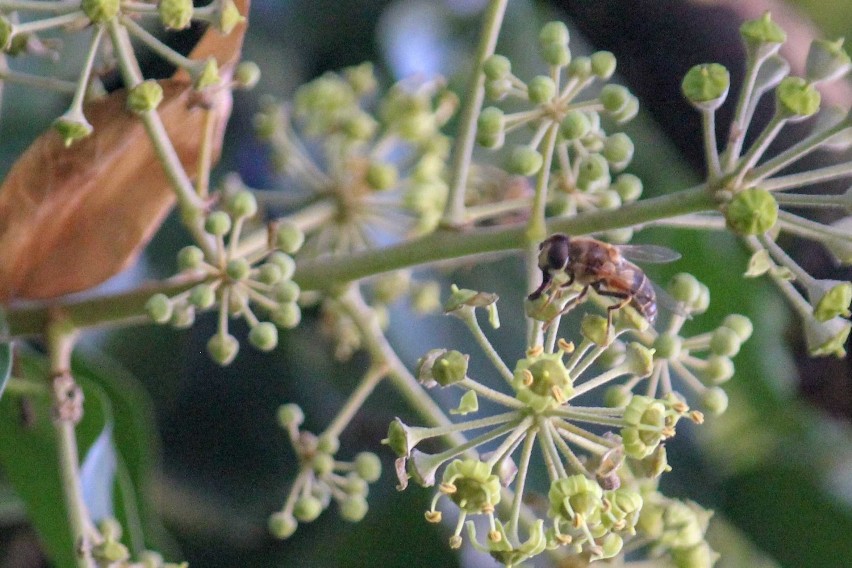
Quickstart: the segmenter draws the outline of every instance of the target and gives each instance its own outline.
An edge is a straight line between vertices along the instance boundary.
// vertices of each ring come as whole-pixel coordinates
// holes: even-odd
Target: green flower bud
[[[599,154],[591,154],[582,158],[578,166],[578,174],[576,182],[577,187],[582,191],[591,192],[599,191],[610,186],[611,179],[609,165],[605,157]]]
[[[125,561],[130,557],[127,547],[120,542],[113,540],[108,540],[92,547],[92,556],[96,559],[108,565],[113,563]]]
[[[710,351],[715,355],[730,357],[734,356],[739,352],[741,344],[741,339],[736,331],[723,325],[715,330],[712,335],[710,341]]]
[[[267,352],[272,350],[277,346],[278,340],[278,331],[274,324],[270,322],[260,322],[250,330],[248,338],[251,344],[260,351]]]
[[[613,113],[611,117],[616,123],[620,124],[625,123],[633,119],[638,114],[639,108],[639,102],[637,98],[631,95],[624,106],[619,112]]]
[[[298,523],[294,517],[291,514],[283,512],[276,512],[271,515],[268,520],[268,530],[273,537],[280,539],[286,539],[293,535],[298,527]]]
[[[304,423],[305,416],[301,408],[297,404],[291,403],[280,405],[277,411],[277,419],[282,428],[299,427]]]
[[[527,146],[518,146],[513,149],[505,168],[511,173],[523,176],[530,176],[536,174],[541,168],[543,164],[543,156],[536,150]]]
[[[190,290],[188,300],[190,304],[201,310],[205,310],[211,307],[215,304],[216,298],[215,290],[211,285],[204,283],[197,285]]]
[[[441,304],[440,299],[440,284],[435,281],[417,283],[412,289],[412,293],[410,299],[411,305],[415,312],[422,314],[426,314],[435,312],[440,309]]]
[[[596,360],[597,365],[605,369],[611,369],[623,363],[626,356],[626,346],[624,342],[617,339],[616,338]]]
[[[603,506],[602,498],[603,492],[599,485],[581,474],[576,474],[565,478],[561,478],[551,483],[548,494],[549,507],[548,515],[555,519],[570,522],[579,516],[585,519],[591,519]]]
[[[714,63],[693,66],[684,77],[681,87],[682,92],[687,100],[697,109],[710,111],[719,108],[724,102],[728,94],[730,83],[730,74],[724,66]]]
[[[477,142],[484,147],[494,149],[501,147],[505,139],[504,124],[504,114],[501,109],[492,106],[482,110],[478,119],[477,126]]]
[[[529,99],[534,104],[542,104],[552,100],[556,93],[557,86],[551,77],[547,76],[539,75],[530,80],[527,86]]]
[[[465,379],[468,366],[469,356],[453,350],[440,354],[435,360],[431,368],[430,375],[438,384],[445,387]]]
[[[257,211],[257,202],[253,193],[248,190],[240,190],[227,201],[226,208],[229,213],[236,219],[253,217]]]
[[[479,411],[478,397],[474,391],[469,391],[462,395],[458,407],[450,410],[450,414],[459,415],[464,415]]]
[[[815,318],[823,323],[836,317],[851,317],[849,307],[852,302],[852,282],[831,280],[819,280],[806,287],[810,301],[814,305],[813,312]]]
[[[605,559],[612,558],[621,552],[624,543],[622,537],[615,533],[609,532],[602,539],[600,559]]]
[[[623,418],[626,425],[621,431],[626,455],[639,460],[651,455],[662,440],[662,432],[666,425],[666,409],[662,403],[649,397],[638,395],[634,395],[629,403],[625,408]]]
[[[553,354],[544,354],[519,360],[513,373],[512,387],[516,390],[518,399],[538,412],[561,405],[573,391],[572,381],[569,373],[562,360],[562,354],[558,352]]]
[[[852,62],[849,56],[843,48],[844,38],[833,41],[821,39],[814,40],[811,44],[806,63],[806,74],[807,80],[813,83],[837,79],[847,74],[852,66]]]
[[[162,22],[166,29],[177,30],[181,30],[189,27],[193,13],[193,0],[159,0],[158,11]]]
[[[604,395],[604,406],[611,408],[619,408],[624,407],[629,403],[632,398],[633,393],[630,389],[623,385],[616,385],[607,388]]]
[[[317,476],[321,477],[329,474],[333,471],[335,463],[334,459],[330,454],[319,452],[313,456],[311,463],[311,467]]]
[[[195,318],[195,307],[185,302],[178,302],[173,304],[172,316],[170,320],[170,324],[177,329],[187,329],[193,325]]]
[[[301,310],[298,304],[294,302],[289,303],[284,303],[270,313],[270,318],[273,323],[280,328],[285,329],[293,329],[301,322]]]
[[[462,510],[469,514],[478,514],[493,510],[501,499],[501,486],[498,476],[491,473],[491,468],[487,463],[469,459],[455,460],[448,465],[444,472],[442,479],[442,486],[452,486],[456,490],[447,496]]]
[[[733,362],[729,357],[720,355],[712,355],[707,359],[705,367],[700,371],[700,375],[707,384],[714,385],[718,385],[726,382],[732,378],[735,370]]]
[[[366,176],[366,180],[369,186],[376,190],[386,190],[394,187],[397,183],[399,177],[397,168],[394,164],[388,163],[372,162],[369,166]]]
[[[729,228],[738,234],[745,236],[762,234],[770,230],[776,223],[778,212],[778,204],[773,195],[767,190],[755,187],[738,192],[727,206],[725,211],[726,223]]]
[[[105,541],[117,541],[121,539],[124,530],[118,520],[112,517],[105,517],[98,522],[98,529]]]
[[[407,457],[419,440],[412,436],[408,427],[397,418],[389,424],[387,438],[382,440],[382,444],[388,445],[395,454],[400,457]]]
[[[613,190],[603,190],[598,192],[597,193],[597,206],[601,209],[615,209],[621,206],[622,202],[619,194]]]
[[[591,61],[589,57],[581,56],[573,59],[568,66],[567,71],[568,77],[583,81],[590,77],[592,73]]]
[[[665,359],[676,359],[681,355],[682,342],[682,338],[676,334],[672,333],[663,333],[658,336],[654,342],[653,346],[655,350],[655,354],[658,358]]]
[[[562,21],[550,21],[543,25],[539,34],[539,45],[543,47],[550,44],[567,45],[570,38],[569,32],[567,26]]]
[[[693,275],[686,273],[679,273],[670,280],[667,287],[667,292],[676,300],[690,306],[696,302],[700,294],[701,288],[701,284]]]
[[[0,14],[0,51],[5,51],[10,48],[14,32],[14,25],[4,16]]]
[[[245,17],[241,15],[233,0],[222,0],[217,14],[218,18],[214,23],[221,33],[226,35],[230,34],[233,29],[239,24],[245,21]]]
[[[216,61],[213,57],[210,57],[192,74],[194,79],[194,88],[199,91],[200,91],[219,84],[221,80],[220,78],[218,65]]]
[[[368,482],[364,479],[354,472],[350,472],[346,477],[345,485],[343,488],[346,493],[350,495],[360,495],[366,497],[369,491]]]
[[[204,227],[206,232],[215,236],[224,236],[231,230],[231,218],[225,211],[216,211],[211,213],[205,221]]]
[[[741,342],[747,341],[753,332],[753,326],[749,318],[745,316],[737,314],[730,314],[723,320],[722,325],[731,329],[736,332]]]
[[[710,297],[709,287],[702,283],[699,288],[699,293],[697,298],[691,305],[687,306],[691,313],[697,315],[704,313],[707,309],[709,307]]]
[[[511,62],[507,57],[500,55],[492,55],[483,63],[483,72],[488,80],[492,80],[505,79],[511,72]]]
[[[591,54],[591,69],[593,74],[600,79],[607,80],[614,74],[616,67],[616,58],[610,51],[599,51]]]
[[[151,319],[158,324],[165,324],[172,318],[173,308],[171,300],[164,294],[158,293],[149,298],[145,305],[145,309]]]
[[[299,285],[295,282],[291,280],[285,280],[276,284],[272,290],[272,296],[278,303],[291,303],[297,301],[301,291]]]
[[[571,52],[567,46],[553,43],[540,47],[540,54],[542,58],[548,65],[556,67],[563,67],[567,65],[571,62]]]
[[[207,344],[207,351],[213,361],[222,366],[227,366],[234,360],[239,350],[239,342],[235,337],[229,334],[223,334],[217,333],[211,337]]]
[[[304,243],[305,236],[301,229],[292,222],[283,221],[280,222],[276,231],[274,244],[276,248],[288,254],[292,254],[298,251]]]
[[[632,96],[627,88],[621,85],[613,84],[607,84],[600,91],[599,99],[604,108],[605,112],[615,115],[624,111]]]
[[[777,48],[786,41],[786,34],[783,29],[771,20],[771,15],[768,10],[760,19],[750,20],[743,23],[740,28],[740,33],[748,47],[755,49],[765,46]]]
[[[488,80],[485,85],[485,94],[488,99],[494,101],[502,101],[512,89],[512,82],[508,79],[498,79],[494,80]]]
[[[351,139],[361,141],[370,139],[374,135],[378,128],[378,122],[370,115],[361,111],[357,111],[346,118],[342,127],[344,131]]]
[[[246,279],[249,276],[251,269],[249,262],[244,258],[234,258],[227,262],[225,271],[228,278],[234,281],[238,281]]]
[[[581,334],[587,339],[598,345],[606,345],[609,339],[608,332],[609,332],[607,319],[595,314],[588,314],[584,316],[581,325]]]
[[[339,504],[339,509],[341,518],[349,522],[358,522],[362,520],[368,511],[368,504],[365,498],[361,496],[346,496]]]
[[[586,112],[578,110],[572,110],[566,114],[560,125],[560,133],[566,140],[573,141],[581,139],[589,133],[591,129],[591,122]]]
[[[372,62],[365,62],[355,66],[346,68],[344,71],[345,78],[356,94],[361,95],[367,94],[376,90],[377,82]]]
[[[90,135],[94,129],[81,112],[76,112],[69,110],[53,122],[53,127],[62,137],[67,148],[73,143]]]
[[[808,117],[814,114],[820,109],[821,95],[812,84],[800,77],[785,77],[776,89],[776,110],[783,118],[795,118],[800,119]]]
[[[180,271],[193,270],[199,268],[204,260],[204,253],[199,247],[192,245],[184,247],[180,250],[177,256],[178,267]]]
[[[654,354],[654,350],[646,347],[636,342],[632,342],[627,346],[626,357],[624,364],[631,374],[641,377],[649,376],[653,370]]]
[[[718,416],[724,413],[728,406],[728,397],[725,391],[719,387],[712,387],[704,391],[701,395],[700,403],[703,409],[714,416]]]
[[[618,176],[613,185],[613,189],[618,192],[623,202],[626,203],[632,202],[638,199],[641,195],[643,188],[642,181],[636,175],[625,173]]]
[[[336,454],[340,447],[340,442],[338,437],[326,434],[323,434],[317,441],[317,451],[331,455]]]
[[[377,455],[371,452],[362,452],[356,455],[354,463],[357,474],[368,483],[372,483],[378,480],[381,475],[382,466],[380,460]]]
[[[261,77],[261,71],[259,66],[253,61],[241,61],[236,67],[234,73],[234,81],[237,87],[244,90],[252,90],[257,84]]]
[[[606,160],[614,170],[621,170],[629,164],[632,159],[634,152],[634,145],[631,139],[625,133],[616,133],[606,138],[602,153]]]
[[[290,280],[295,272],[296,265],[294,259],[289,255],[280,251],[273,251],[267,258],[268,263],[278,266],[282,270],[281,280]]]
[[[139,554],[138,559],[140,566],[139,568],[166,568],[162,555],[155,551],[145,550]]]
[[[317,498],[313,496],[304,496],[297,499],[293,509],[294,516],[301,522],[311,522],[317,519],[323,510],[322,502]]]
[[[272,285],[277,283],[282,280],[283,272],[281,268],[278,265],[270,263],[265,263],[258,268],[257,280],[263,284]]]
[[[671,558],[676,568],[712,568],[715,564],[720,555],[712,550],[707,542],[702,542],[691,547],[685,548],[673,548],[670,550]]]
[[[831,355],[838,357],[844,357],[846,353],[844,346],[852,328],[851,321],[837,317],[822,323],[814,318],[804,318],[806,340],[809,354],[815,357]]]
[[[120,0],[82,0],[80,7],[91,22],[96,24],[108,22],[116,16],[119,10],[120,4]]]

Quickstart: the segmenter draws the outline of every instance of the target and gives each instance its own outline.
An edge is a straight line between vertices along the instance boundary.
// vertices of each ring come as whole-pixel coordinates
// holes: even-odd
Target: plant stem
[[[705,153],[706,168],[708,181],[712,183],[721,176],[721,170],[720,161],[716,138],[715,115],[715,111],[711,109],[702,111],[703,142]]]
[[[761,188],[771,191],[782,190],[802,187],[841,178],[852,176],[852,160],[841,164],[805,171],[800,173],[787,175],[767,180],[759,184]]]
[[[535,432],[529,432],[525,438],[518,466],[517,479],[514,496],[512,503],[509,523],[510,531],[510,538],[513,544],[520,545],[518,529],[526,479],[532,451],[536,437]]]
[[[385,368],[379,366],[377,367],[371,367],[364,375],[356,389],[352,392],[344,406],[339,410],[336,416],[322,434],[326,436],[337,438],[351,421],[354,416],[367,398],[373,391],[376,385],[386,376],[387,372]]]
[[[485,14],[482,32],[475,59],[475,67],[472,71],[467,91],[461,111],[459,128],[453,150],[452,170],[449,193],[441,224],[444,227],[460,227],[465,219],[464,200],[474,143],[478,117],[483,104],[485,78],[482,68],[485,60],[493,54],[505,12],[508,0],[491,0]]]

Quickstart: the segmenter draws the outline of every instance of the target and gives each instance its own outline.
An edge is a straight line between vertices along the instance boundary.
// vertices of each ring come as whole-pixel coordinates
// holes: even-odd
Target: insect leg
[[[614,312],[622,308],[628,304],[633,297],[633,294],[626,292],[620,292],[608,290],[602,290],[601,286],[605,283],[601,280],[591,283],[591,286],[599,295],[609,297],[621,299],[617,303],[607,307],[607,335],[609,338],[613,324],[613,316]]]
[[[588,293],[589,286],[587,285],[573,298],[567,302],[565,306],[561,309],[559,313],[544,324],[543,329],[545,332],[555,320],[569,311],[584,300]]]
[[[552,277],[549,271],[545,270],[542,270],[542,282],[540,286],[528,296],[528,300],[534,301],[538,299],[549,285],[552,281]]]

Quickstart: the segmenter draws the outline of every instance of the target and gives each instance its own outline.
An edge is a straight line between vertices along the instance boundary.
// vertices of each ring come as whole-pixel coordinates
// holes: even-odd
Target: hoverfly
[[[657,315],[657,295],[651,282],[642,270],[630,260],[651,263],[665,263],[680,259],[680,254],[668,248],[654,245],[614,245],[589,237],[572,237],[557,233],[544,240],[539,247],[538,265],[542,272],[542,284],[527,297],[531,300],[537,300],[546,289],[566,287],[576,283],[583,287],[579,294],[567,304],[560,313],[565,313],[585,299],[591,287],[598,295],[617,299],[616,303],[607,308],[608,330],[612,328],[613,313],[627,305],[632,307],[652,325]],[[674,311],[683,311],[672,301]]]

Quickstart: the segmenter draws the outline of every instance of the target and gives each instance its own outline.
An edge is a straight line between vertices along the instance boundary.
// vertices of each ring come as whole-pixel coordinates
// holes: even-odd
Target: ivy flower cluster
[[[762,18],[745,22],[740,30],[747,52],[746,72],[726,147],[720,152],[716,145],[715,112],[726,100],[731,82],[727,69],[716,63],[694,66],[681,83],[684,96],[702,113],[707,171],[707,188],[717,201],[720,213],[714,216],[692,216],[696,225],[722,219],[725,226],[742,237],[754,253],[746,275],[751,277],[768,274],[778,286],[803,322],[809,352],[813,355],[845,355],[844,344],[852,328],[849,306],[852,299],[852,282],[815,279],[776,243],[779,234],[783,233],[820,242],[840,263],[849,264],[852,254],[852,187],[841,194],[795,193],[797,189],[852,175],[852,160],[805,172],[787,173],[788,168],[817,150],[847,150],[852,144],[852,118],[848,109],[821,109],[820,85],[846,76],[852,67],[849,56],[843,49],[843,41],[816,40],[811,44],[804,77],[789,76],[790,65],[778,53],[787,35],[766,13]],[[815,116],[820,111],[810,135],[771,158],[766,156],[767,149],[785,126]],[[751,146],[743,152],[743,144],[759,100],[768,93],[774,94],[775,113]],[[831,209],[842,216],[830,224],[813,220],[784,209]]]
[[[251,328],[248,338],[251,345],[262,351],[270,351],[276,347],[278,340],[278,328],[292,329],[301,321],[301,310],[298,303],[300,288],[292,279],[296,266],[292,255],[300,249],[306,237],[296,224],[286,221],[270,224],[268,241],[264,248],[241,247],[240,239],[245,223],[256,215],[258,207],[254,194],[246,189],[239,189],[229,196],[224,195],[224,209],[212,212],[205,218],[204,229],[215,242],[213,251],[208,255],[199,246],[191,245],[180,250],[177,257],[179,269],[202,281],[193,287],[170,298],[162,293],[152,296],[145,306],[154,322],[185,328],[192,326],[197,310],[218,309],[217,333],[210,338],[207,346],[209,354],[214,361],[223,366],[231,363],[239,351],[239,340],[228,332],[230,317],[244,318]],[[259,307],[271,321],[260,321],[251,306]]]
[[[300,87],[291,106],[282,106],[270,101],[256,119],[257,132],[270,144],[274,163],[294,186],[290,194],[301,192],[306,204],[325,218],[308,240],[305,255],[329,254],[339,255],[367,248],[414,233],[424,233],[436,228],[447,194],[446,163],[451,141],[440,131],[459,106],[456,97],[439,81],[405,81],[396,84],[381,96],[377,95],[377,81],[370,63],[344,70],[342,74],[328,73]]]
[[[638,113],[638,100],[624,86],[606,83],[594,97],[580,98],[597,83],[609,81],[616,69],[616,60],[611,52],[600,51],[587,56],[572,56],[569,46],[569,32],[564,23],[556,21],[544,25],[539,36],[539,54],[549,69],[549,74],[536,76],[525,82],[512,73],[511,63],[505,56],[493,55],[484,64],[486,96],[495,101],[519,99],[531,109],[507,113],[497,106],[489,106],[482,110],[478,119],[477,140],[484,147],[496,149],[504,145],[507,134],[523,128],[533,129],[533,136],[527,144],[513,146],[505,165],[508,172],[523,176],[537,175],[536,196],[533,207],[534,219],[543,219],[546,204],[548,216],[573,215],[583,211],[618,208],[622,203],[635,201],[642,193],[642,182],[633,174],[621,174],[613,180],[613,174],[622,171],[633,158],[634,145],[628,136],[621,132],[608,135],[601,125],[602,114],[617,123],[627,122]],[[625,242],[633,235],[627,228],[614,236]]]
[[[386,443],[399,455],[396,466],[401,488],[411,479],[424,487],[439,486],[425,519],[433,523],[442,520],[441,500],[453,502],[460,515],[449,544],[454,548],[461,546],[465,526],[472,545],[512,567],[547,550],[594,560],[614,558],[632,541],[631,548],[649,545],[650,555],[666,554],[680,566],[709,566],[714,555],[703,539],[707,514],[689,505],[656,494],[656,479],[668,468],[663,441],[675,435],[676,426],[683,417],[700,424],[704,414],[691,409],[667,379],[669,365],[695,379],[689,368],[712,366],[688,354],[689,349],[699,351],[722,341],[703,336],[682,340],[686,345],[678,355],[672,347],[662,360],[654,352],[660,336],[675,338],[682,321],[659,336],[647,330],[647,322],[627,308],[621,310],[612,331],[605,317],[588,314],[581,323],[579,344],[557,337],[558,322],[552,326],[544,343],[528,347],[525,356],[510,367],[495,351],[476,319],[476,307],[487,308],[493,327],[497,325],[495,295],[455,288],[444,309],[464,322],[511,391],[509,395],[468,376],[468,355],[442,348],[429,352],[418,362],[418,379],[428,387],[455,387],[463,391],[458,408],[451,412],[464,416],[478,411],[480,396],[506,408],[506,412],[435,428],[408,426],[398,419],[390,425]],[[537,444],[549,478],[547,518],[538,518],[524,507],[527,478]],[[484,431],[468,441],[433,455],[416,448],[423,440],[476,430]],[[626,378],[619,397],[608,396],[609,407],[589,406],[579,402],[582,396]],[[743,318],[735,317],[720,329],[730,341],[720,358],[734,354],[731,335],[745,335]],[[689,287],[692,314],[706,309],[706,288],[682,285],[679,279],[675,292]],[[488,527],[486,539],[478,539],[476,526],[469,517],[484,515]],[[649,381],[645,395],[631,392],[644,379]],[[627,334],[638,334],[639,341],[612,343]],[[591,371],[596,363],[606,369],[596,375]],[[526,526],[526,536],[522,540],[520,526]],[[705,558],[708,562],[694,563],[695,558]],[[689,564],[676,558],[692,558]]]
[[[352,462],[342,462],[334,459],[339,447],[337,436],[328,433],[319,436],[299,429],[304,420],[304,414],[296,404],[286,404],[280,407],[278,414],[279,424],[286,430],[291,444],[299,460],[299,472],[282,509],[270,516],[268,525],[271,533],[278,538],[288,538],[296,531],[299,522],[306,523],[314,521],[334,500],[337,504],[341,518],[350,522],[359,522],[368,512],[367,496],[369,483],[377,481],[381,474],[381,463],[378,457],[370,452],[360,452]]]

